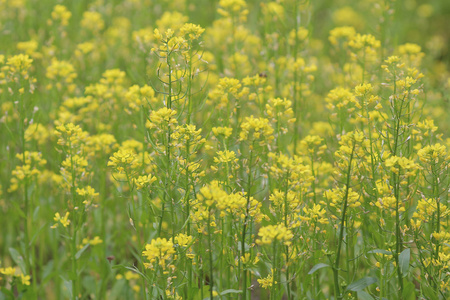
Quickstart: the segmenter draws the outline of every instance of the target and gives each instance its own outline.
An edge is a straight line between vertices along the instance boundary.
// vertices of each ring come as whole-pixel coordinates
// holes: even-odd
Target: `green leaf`
[[[0,290],[0,300],[11,300],[15,299],[15,296],[13,292],[9,290],[4,287],[1,287]]]
[[[357,293],[358,297],[356,298],[363,300],[374,300],[374,298],[368,293],[364,291],[358,291]]]
[[[196,293],[194,295],[193,300],[199,300],[209,299],[209,293],[210,289],[209,285],[205,285],[200,288],[198,288]],[[201,297],[203,291],[203,299]]]
[[[72,287],[72,281],[64,280],[63,278],[64,285],[67,291],[68,295],[70,298],[71,300],[73,292]]]
[[[310,275],[314,273],[316,271],[322,268],[329,267],[331,266],[328,265],[323,263],[319,263],[314,266],[312,268],[308,273],[308,275]]]
[[[51,260],[43,267],[42,276],[43,280],[47,279],[47,277],[48,277],[52,274],[54,265],[54,262],[55,261]]]
[[[239,294],[243,292],[242,290],[228,289],[220,293],[221,296],[228,294]]]
[[[374,253],[372,254],[380,253],[378,254],[392,255],[392,252],[390,251],[385,250],[381,249],[376,249],[374,250],[368,251],[367,253],[371,254]]]
[[[421,292],[424,298],[425,299],[436,300],[439,298],[436,298],[435,290],[430,286],[426,284],[422,284],[420,290],[421,288]]]
[[[23,274],[27,274],[25,261],[24,260],[22,256],[17,250],[13,248],[9,248],[9,251],[13,260],[20,268]],[[24,246],[27,247],[27,245]]]
[[[399,264],[400,270],[404,278],[407,274],[409,269],[410,253],[410,248],[407,248],[400,253],[399,258]]]
[[[125,289],[126,284],[126,280],[124,279],[122,280],[116,280],[111,290],[111,292],[109,296],[107,297],[111,300],[120,299],[124,299],[123,296],[123,292]]]
[[[347,286],[346,290],[353,291],[360,291],[372,284],[377,282],[378,280],[377,278],[371,277],[365,277],[361,279],[354,282]]]
[[[416,297],[415,290],[415,286],[412,282],[406,281],[405,284],[402,295],[404,300],[413,300],[417,299]]]
[[[147,280],[149,280],[149,278],[137,268],[134,266],[131,267],[127,266],[124,268],[134,272],[138,274],[142,277]]]
[[[44,227],[46,227],[49,225],[46,223],[42,225],[33,236],[30,241],[30,245],[34,244],[35,241],[38,236]]]
[[[39,214],[40,206],[37,206],[34,211],[33,214],[33,220],[37,220],[39,216]]]
[[[115,265],[114,265],[110,268],[115,269],[119,269],[126,268],[126,266],[119,264]]]
[[[27,219],[26,215],[25,214],[20,206],[17,201],[10,201],[9,204],[13,204],[12,205],[21,218],[26,219]]]
[[[78,260],[81,256],[86,250],[90,245],[89,243],[87,244],[76,253],[75,258],[76,259]]]

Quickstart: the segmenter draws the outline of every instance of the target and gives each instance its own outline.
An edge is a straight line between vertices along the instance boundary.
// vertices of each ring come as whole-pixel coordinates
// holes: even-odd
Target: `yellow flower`
[[[405,157],[392,156],[385,160],[385,166],[390,168],[390,170],[394,173],[399,174],[400,171],[406,171],[406,176],[410,176],[414,175],[414,171],[419,167],[413,161]]]
[[[303,209],[304,215],[299,215],[299,219],[305,223],[306,224],[311,224],[317,222],[321,224],[329,224],[329,222],[325,215],[326,214],[326,210],[319,205],[321,204],[313,204],[313,208],[309,208],[305,206]]]
[[[153,239],[150,244],[146,244],[144,252],[143,250],[142,255],[146,257],[149,262],[143,264],[148,268],[153,268],[157,259],[159,265],[164,268],[166,267],[166,261],[171,260],[175,251],[173,243],[171,241],[164,238],[159,238]]]
[[[258,235],[262,238],[256,240],[256,243],[260,245],[267,245],[272,243],[275,241],[279,241],[286,245],[290,245],[294,235],[289,229],[285,227],[283,223],[276,225],[270,225],[260,228]]]
[[[156,96],[155,97],[155,92],[153,88],[147,85],[144,85],[141,87],[137,85],[132,85],[125,94],[125,99],[128,103],[129,107],[135,111],[140,110],[142,106],[147,107],[149,103],[154,105],[158,100]]]
[[[227,150],[223,151],[218,151],[216,157],[214,157],[214,162],[217,163],[224,163],[233,162],[237,162],[238,160],[236,157],[236,156],[235,152]]]
[[[156,177],[149,175],[143,175],[145,176],[140,176],[137,178],[133,178],[133,181],[136,186],[138,190],[143,188],[149,185],[155,181],[157,180]]]
[[[6,64],[8,67],[9,65],[9,71],[12,73],[16,73],[21,75],[27,79],[28,77],[28,72],[32,65],[33,61],[28,55],[20,54],[8,58]]]
[[[87,133],[83,132],[79,125],[75,125],[72,123],[67,123],[69,124],[64,124],[57,126],[55,131],[54,133],[58,138],[58,142],[57,140],[58,145],[65,146],[69,146],[70,148],[74,148],[80,145],[86,139],[87,135]]]
[[[199,38],[201,34],[205,31],[205,29],[198,25],[190,23],[185,23],[180,29],[180,34],[183,36],[188,35],[190,40],[194,40]]]
[[[46,77],[54,82],[52,84],[48,85],[46,89],[52,89],[54,85],[60,92],[63,88],[64,89],[71,93],[75,90],[76,86],[73,82],[77,78],[77,74],[73,65],[67,61],[59,61],[56,59],[52,59],[51,65],[47,67],[46,72]]]
[[[95,236],[93,240],[92,238],[89,242],[90,244],[94,246],[99,244],[103,243],[103,240],[98,237],[100,236]]]
[[[120,149],[111,156],[109,161],[107,165],[112,167],[119,173],[130,173],[133,169],[137,168],[140,164],[136,155],[133,150],[127,149],[124,150]]]
[[[330,33],[329,38],[328,38],[331,44],[335,46],[338,45],[339,41],[344,41],[348,43],[348,42],[352,37],[356,35],[356,31],[354,27],[348,26],[345,26],[341,27],[337,27],[331,30]]]
[[[9,267],[5,268],[0,268],[0,273],[7,276],[15,276],[16,270],[16,268],[12,267]]]
[[[175,117],[177,113],[177,111],[165,107],[162,108],[156,111],[152,111],[150,114],[150,120],[146,122],[146,127],[150,129],[157,128],[161,129],[162,130],[167,127],[171,127],[177,124],[177,121]]]
[[[140,278],[139,274],[136,273],[131,271],[127,271],[126,273],[125,271],[125,279],[129,281],[132,280],[136,280]]]
[[[353,39],[349,41],[349,46],[356,49],[361,49],[365,47],[368,47],[379,48],[381,44],[380,43],[373,35],[368,34],[364,35],[358,34],[353,37]]]
[[[192,242],[193,238],[194,237],[185,234],[179,233],[175,238],[175,240],[180,247],[186,247]]]
[[[217,10],[218,13],[224,17],[229,17],[238,16],[241,21],[245,21],[249,11],[248,11],[246,2],[243,0],[220,0],[219,3],[219,7]]]
[[[339,214],[340,214],[343,208],[344,201],[344,197],[347,196],[347,207],[351,208],[355,208],[361,206],[361,202],[359,201],[360,197],[358,193],[354,191],[350,188],[349,187],[347,195],[346,193],[346,189],[344,188],[334,188],[336,189],[329,190],[324,192],[324,197],[329,200],[329,204],[330,206],[335,208]],[[323,203],[321,204],[325,204],[327,203]]]
[[[63,26],[67,26],[72,15],[72,13],[63,5],[55,5],[51,14],[51,19],[48,23],[51,25],[54,21],[58,22]]]
[[[93,11],[86,11],[83,13],[83,17],[81,21],[81,27],[82,27],[90,31],[95,34],[100,32],[104,28],[105,24],[101,14],[97,12]]]
[[[29,275],[25,275],[21,274],[20,277],[21,283],[24,285],[30,286],[28,285],[30,285],[30,281],[31,277]]]
[[[212,130],[213,134],[217,137],[222,136],[225,138],[229,138],[232,134],[233,130],[233,128],[229,127],[213,127]]]
[[[270,287],[272,287],[273,284],[277,284],[276,280],[274,283],[273,274],[273,269],[271,269],[271,273],[265,278],[262,278],[257,280],[258,282],[262,287],[262,288],[266,289]]]
[[[69,214],[69,212],[66,212],[65,216],[63,217],[62,218],[58,211],[57,213],[55,213],[54,221],[58,222],[54,224],[51,228],[57,228],[60,222],[64,227],[66,227],[70,224],[70,220],[68,220]]]
[[[428,145],[424,147],[417,152],[418,155],[420,160],[425,163],[432,164],[438,164],[448,158],[448,154],[445,146],[438,143],[434,145]]]
[[[268,119],[262,118],[255,118],[252,116],[248,117],[245,117],[245,121],[241,125],[240,140],[242,141],[246,140],[251,142],[252,141],[259,140],[259,145],[263,145],[271,142],[274,138],[273,134],[274,130],[270,125]]]

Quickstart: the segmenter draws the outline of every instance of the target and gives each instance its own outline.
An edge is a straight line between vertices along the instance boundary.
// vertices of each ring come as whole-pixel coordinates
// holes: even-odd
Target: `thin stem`
[[[253,148],[255,143],[254,140],[250,149],[249,168],[248,182],[247,191],[247,196],[246,211],[244,219],[242,234],[241,243],[241,257],[245,259],[245,244],[247,224],[249,220],[250,201],[251,197],[252,177],[252,169],[251,171],[253,160]],[[245,266],[244,264],[243,277],[243,285],[242,290],[243,288],[243,299],[245,300],[247,297],[247,271],[245,270]]]
[[[351,169],[353,157],[356,145],[356,140],[354,142],[348,164],[346,184],[345,190],[343,210],[341,218],[340,231],[337,250],[336,254],[336,258],[333,267],[332,266],[334,278],[335,292],[337,299],[342,299],[343,297],[340,292],[339,281],[339,270],[340,254],[342,245],[344,230],[344,223],[346,219],[347,206],[348,202],[348,198],[350,186],[351,173]]]
[[[209,281],[210,287],[210,299],[212,300],[213,298],[214,279],[213,276],[213,259],[212,255],[211,228],[211,208],[210,208],[208,216],[208,246],[209,256],[208,254],[209,260],[209,269],[210,277]]]

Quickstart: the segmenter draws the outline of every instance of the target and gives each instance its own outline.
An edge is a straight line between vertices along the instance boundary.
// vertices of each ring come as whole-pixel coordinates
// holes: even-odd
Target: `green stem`
[[[212,252],[211,231],[211,208],[210,208],[208,216],[208,247],[209,255],[208,254],[209,261],[209,269],[210,277],[209,281],[210,287],[210,299],[212,300],[213,298],[214,279],[213,276],[213,261]]]
[[[395,259],[397,271],[397,275],[400,288],[398,290],[398,299],[403,299],[403,277],[400,269],[399,262],[399,256],[402,250],[402,242],[400,226],[400,214],[399,210],[400,202],[399,196],[400,190],[400,174],[393,174],[394,180],[393,179],[394,184],[394,195],[396,199],[395,217],[396,235],[396,248]]]
[[[293,150],[293,154],[297,154],[297,144],[299,128],[299,116],[298,109],[299,111],[298,105],[299,103],[297,87],[298,81],[298,72],[297,68],[294,69],[293,96],[293,107],[295,120],[294,125]],[[299,40],[298,42],[298,30],[300,18],[299,13],[298,5],[299,1],[294,1],[295,19],[295,30],[294,53],[294,65],[297,61],[298,55]],[[301,87],[301,81],[300,83],[300,89]]]
[[[248,184],[247,189],[247,196],[246,211],[243,225],[241,243],[241,257],[245,259],[245,244],[247,225],[249,219],[250,201],[251,197],[252,177],[252,171],[251,169],[253,161],[253,149],[255,142],[253,141],[250,151],[249,166]],[[243,284],[242,288],[243,292],[243,297],[242,299],[246,300],[247,298],[247,272],[245,269],[245,264],[244,266],[243,274],[243,278],[242,282]]]
[[[277,291],[277,284],[278,280],[277,275],[278,273],[277,268],[278,270],[277,263],[277,247],[276,240],[274,240],[273,243],[273,260],[272,277],[273,281],[272,286],[272,290],[270,294],[270,299],[276,299]]]
[[[336,254],[336,258],[334,264],[332,268],[333,269],[334,283],[335,292],[337,299],[342,299],[343,297],[340,292],[339,279],[339,268],[340,256],[343,238],[344,230],[344,223],[346,219],[347,206],[348,202],[348,196],[350,187],[351,171],[352,162],[355,149],[356,145],[356,140],[354,142],[352,150],[348,164],[346,184],[345,190],[343,210],[341,218],[340,231],[337,250]]]
[[[285,223],[285,227],[289,229],[288,219],[289,213],[288,192],[288,183],[290,174],[288,170],[286,177],[285,200],[285,204],[284,202],[285,208],[284,214]],[[286,283],[288,298],[289,300],[291,299],[291,295],[289,273],[289,246],[286,246]]]

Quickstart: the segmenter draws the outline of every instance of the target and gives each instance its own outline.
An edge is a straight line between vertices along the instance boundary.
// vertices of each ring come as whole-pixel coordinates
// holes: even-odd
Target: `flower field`
[[[27,299],[195,299],[324,299],[401,300],[450,298],[450,47],[450,2],[443,0],[313,0],[108,0],[0,0],[0,300]]]

